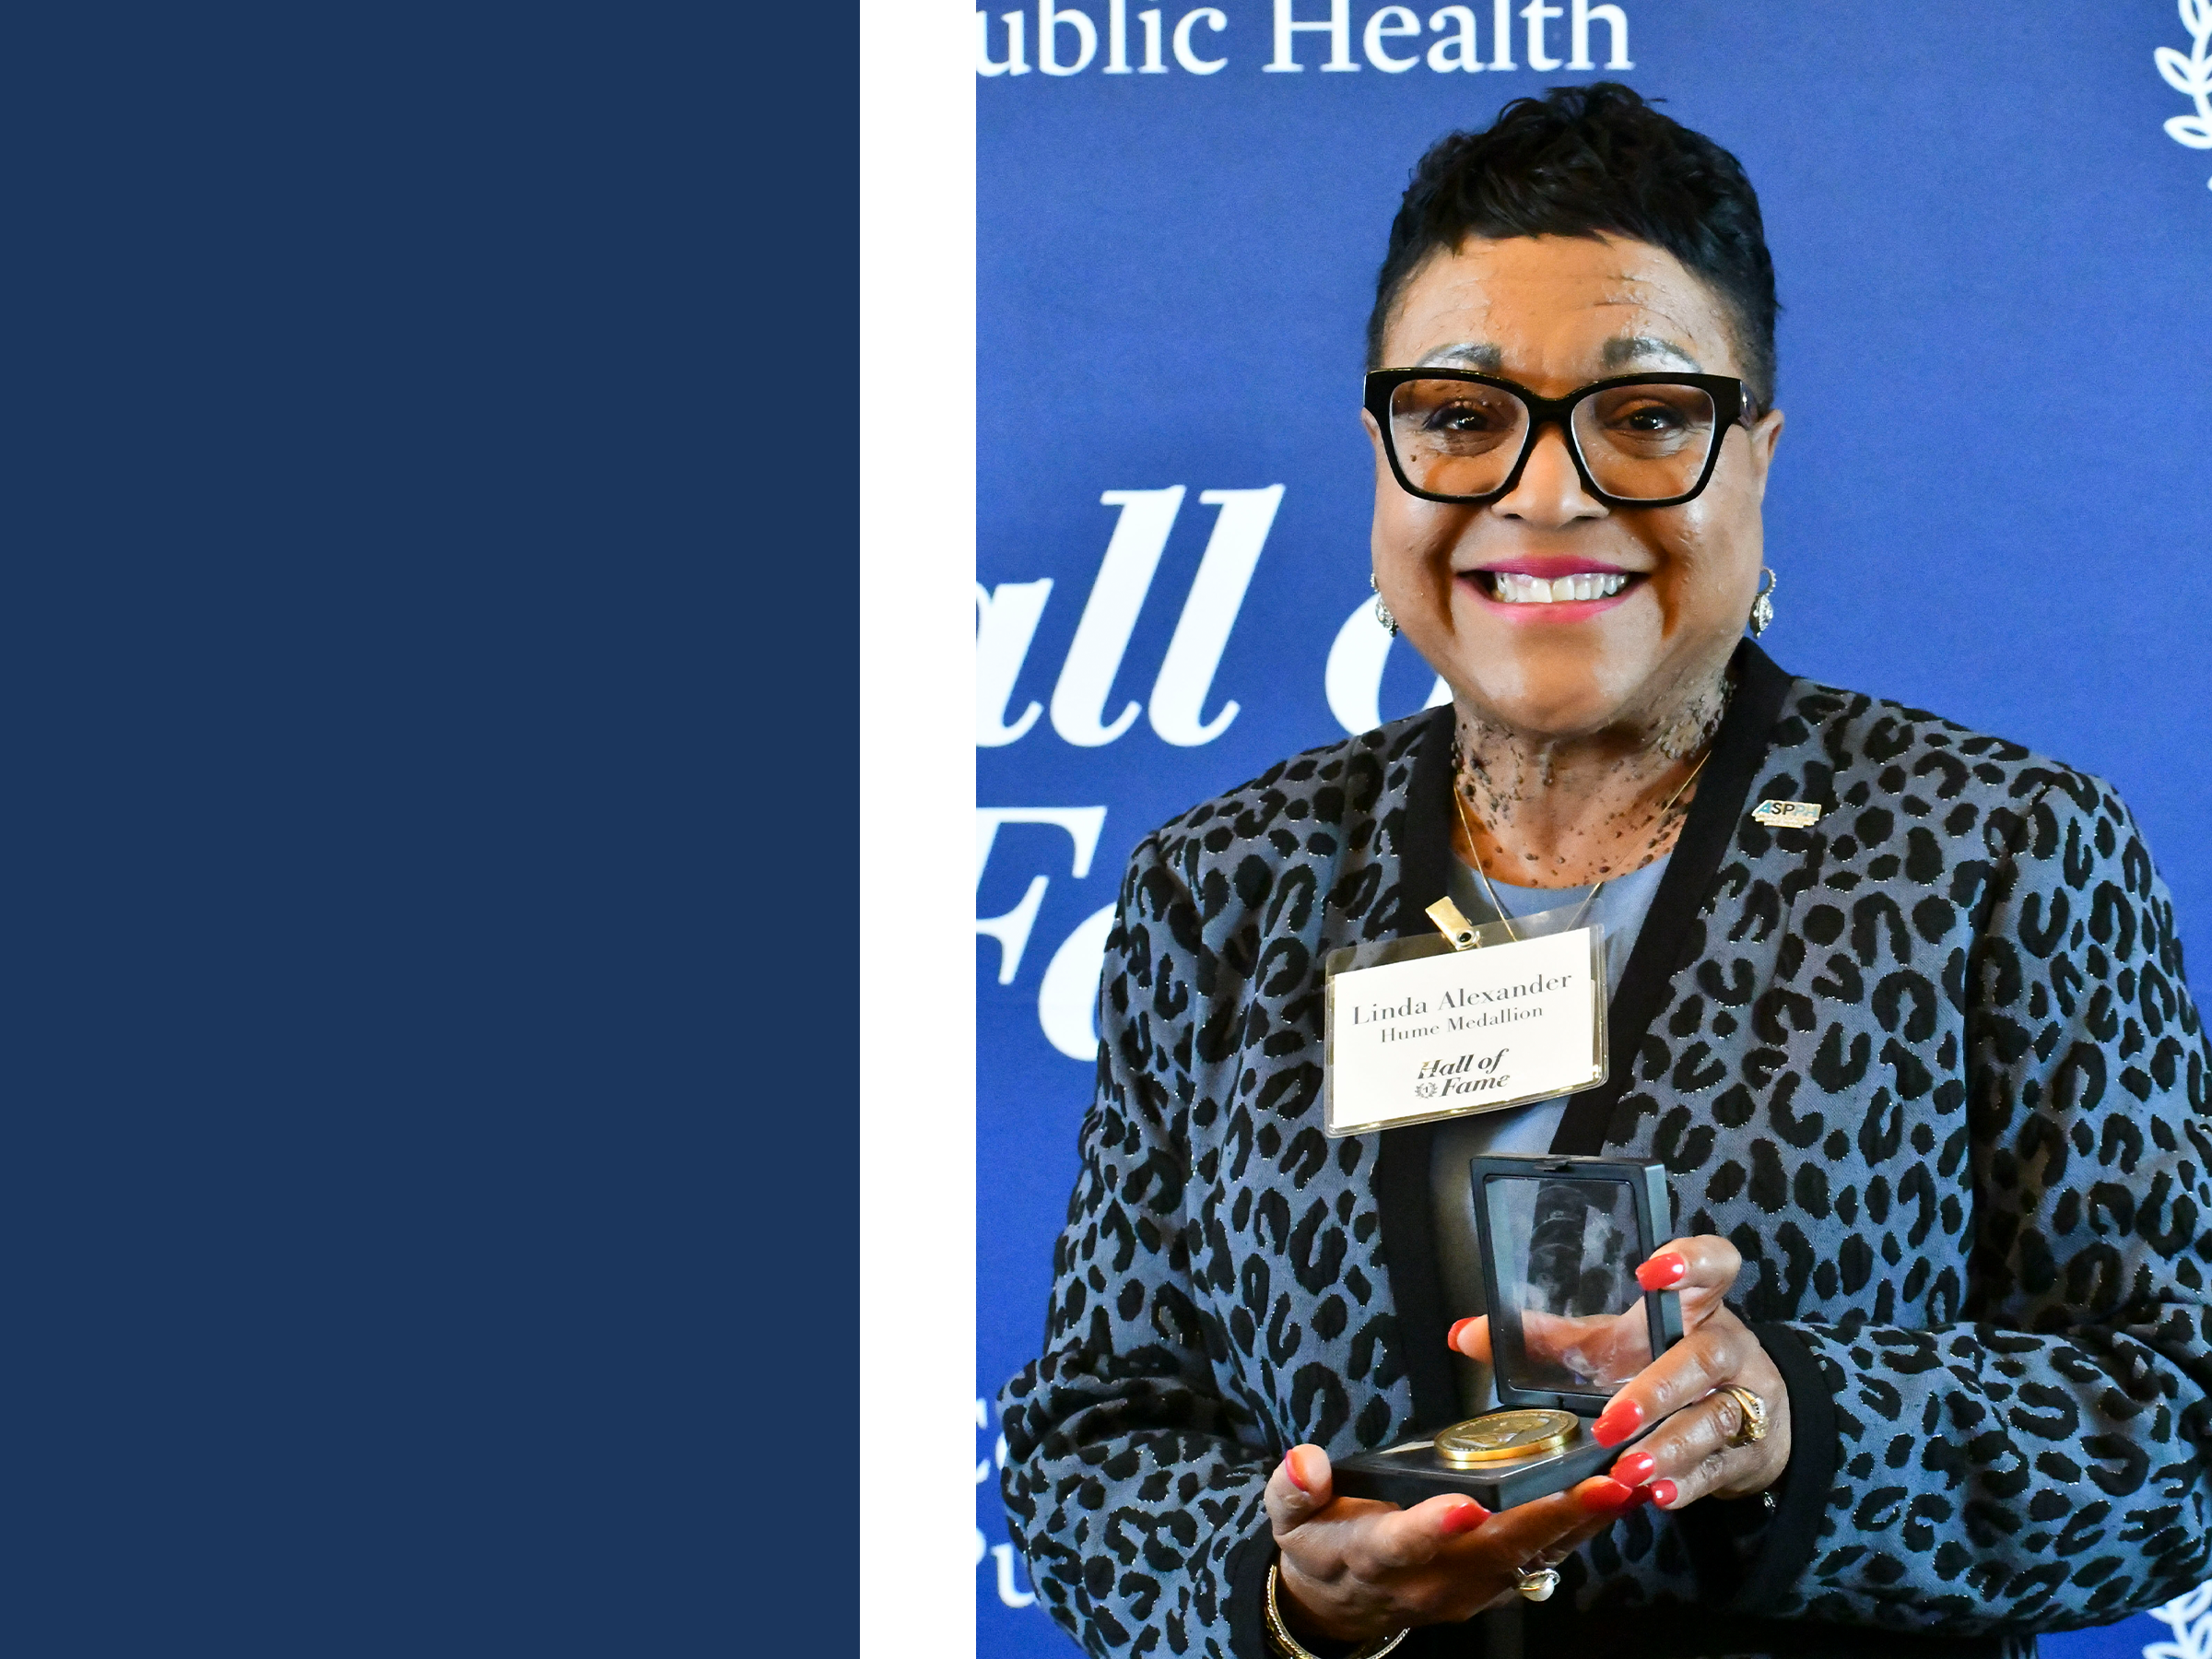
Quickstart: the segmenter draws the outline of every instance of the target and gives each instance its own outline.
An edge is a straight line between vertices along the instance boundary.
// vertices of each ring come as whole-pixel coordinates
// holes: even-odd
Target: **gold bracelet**
[[[1265,1602],[1265,1619],[1269,1639],[1285,1659],[1318,1659],[1291,1634],[1279,1611],[1277,1596],[1280,1563],[1271,1564],[1267,1579]],[[1402,1630],[1388,1637],[1358,1650],[1348,1659],[1381,1659],[1397,1647],[1409,1633],[1409,1630]]]

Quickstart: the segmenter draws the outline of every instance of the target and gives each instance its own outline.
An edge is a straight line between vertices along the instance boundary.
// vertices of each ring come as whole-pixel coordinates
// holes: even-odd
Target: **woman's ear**
[[[1378,491],[1391,477],[1389,462],[1380,428],[1371,411],[1362,406],[1359,418],[1369,436],[1372,451]]]
[[[1748,432],[1750,450],[1759,498],[1763,500],[1768,473],[1786,418],[1779,408],[1771,408],[1756,422]]]

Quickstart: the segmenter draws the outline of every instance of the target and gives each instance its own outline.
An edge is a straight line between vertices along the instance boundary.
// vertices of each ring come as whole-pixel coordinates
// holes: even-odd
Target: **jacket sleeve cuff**
[[[1279,1554],[1263,1512],[1260,1529],[1236,1547],[1230,1563],[1230,1623],[1232,1652],[1236,1659],[1271,1659],[1271,1649],[1266,1637],[1264,1607],[1267,1575]]]
[[[1792,1436],[1790,1462],[1772,1491],[1778,1502],[1734,1604],[1736,1611],[1752,1614],[1775,1611],[1812,1563],[1834,1481],[1840,1442],[1832,1393],[1812,1351],[1790,1325],[1775,1324],[1753,1325],[1754,1332],[1783,1377],[1786,1388]]]

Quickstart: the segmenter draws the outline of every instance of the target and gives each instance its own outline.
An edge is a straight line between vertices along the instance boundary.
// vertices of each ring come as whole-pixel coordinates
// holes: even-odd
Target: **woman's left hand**
[[[1724,1238],[1700,1235],[1663,1244],[1638,1270],[1638,1282],[1647,1290],[1673,1289],[1680,1295],[1685,1335],[1612,1397],[1592,1431],[1600,1443],[1617,1444],[1651,1421],[1661,1425],[1613,1465],[1612,1477],[1631,1488],[1650,1486],[1652,1500],[1663,1509],[1678,1510],[1704,1496],[1740,1497],[1764,1491],[1779,1480],[1790,1459],[1792,1429],[1786,1385],[1760,1342],[1723,1300],[1743,1265],[1739,1252]],[[1745,1388],[1765,1406],[1765,1431],[1756,1442],[1741,1443],[1749,1429],[1746,1406],[1729,1391]]]
[[[1765,1490],[1780,1478],[1790,1456],[1792,1439],[1787,1388],[1762,1345],[1723,1300],[1743,1265],[1739,1252],[1724,1238],[1700,1235],[1663,1244],[1636,1272],[1644,1290],[1672,1289],[1678,1293],[1685,1335],[1655,1361],[1644,1367],[1613,1396],[1591,1430],[1601,1444],[1618,1445],[1652,1421],[1661,1426],[1614,1464],[1610,1476],[1631,1488],[1648,1487],[1650,1499],[1661,1508],[1677,1510],[1703,1496],[1739,1497]],[[1579,1335],[1578,1370],[1603,1376],[1610,1355],[1627,1348],[1623,1335],[1649,1351],[1641,1308],[1619,1320],[1553,1321],[1551,1325],[1600,1327]],[[1477,1315],[1454,1324],[1448,1339],[1458,1351],[1478,1360],[1490,1360],[1487,1319]],[[1765,1408],[1763,1431],[1756,1441],[1747,1441],[1749,1417],[1730,1387],[1747,1389]]]

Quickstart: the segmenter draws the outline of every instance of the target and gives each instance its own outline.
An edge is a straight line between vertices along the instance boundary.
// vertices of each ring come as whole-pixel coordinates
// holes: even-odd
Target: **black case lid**
[[[1650,1339],[1639,1370],[1681,1336],[1679,1300],[1673,1291],[1644,1292],[1631,1276],[1660,1242],[1656,1228],[1672,1216],[1664,1164],[1648,1159],[1541,1155],[1485,1154],[1470,1160],[1470,1181],[1489,1321],[1496,1393],[1501,1406],[1551,1406],[1589,1415],[1599,1411],[1634,1371],[1613,1381],[1575,1386],[1574,1373],[1555,1366],[1548,1376],[1528,1358],[1523,1316],[1531,1286],[1540,1286],[1556,1306],[1545,1311],[1556,1316],[1624,1316],[1640,1300]],[[1594,1224],[1601,1230],[1607,1218],[1634,1227],[1618,1229],[1610,1260],[1587,1262],[1595,1200],[1607,1195],[1606,1187],[1616,1189]],[[1500,1251],[1515,1257],[1510,1287],[1501,1276]]]

